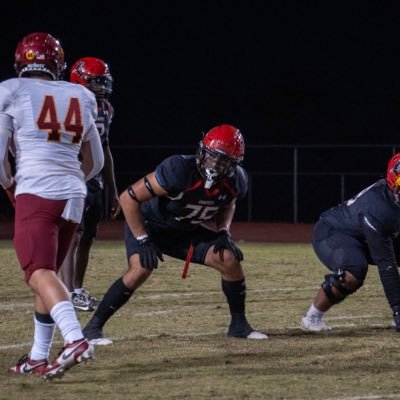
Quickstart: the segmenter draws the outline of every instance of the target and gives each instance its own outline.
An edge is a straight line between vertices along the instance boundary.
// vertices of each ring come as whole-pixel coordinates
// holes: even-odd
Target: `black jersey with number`
[[[166,159],[158,165],[155,171],[156,178],[161,187],[169,193],[167,197],[155,197],[142,205],[142,210],[146,220],[160,227],[188,231],[194,230],[199,224],[213,219],[220,209],[232,203],[234,199],[243,197],[247,190],[247,174],[240,166],[236,167],[233,175],[223,179],[210,189],[204,188],[204,180],[198,170],[196,163],[196,155],[175,155]]]
[[[386,182],[383,178],[367,188],[351,199],[336,207],[331,208],[321,215],[321,219],[327,222],[337,230],[345,232],[362,241],[366,241],[372,258],[375,264],[383,268],[396,265],[396,259],[393,244],[393,239],[400,233],[400,206],[395,201],[392,190],[387,186]]]
[[[101,142],[103,147],[109,145],[109,131],[112,120],[114,114],[114,110],[111,104],[108,100],[105,99],[97,101],[98,108],[98,112],[96,121],[95,121],[97,129],[99,133]],[[93,193],[100,189],[103,189],[104,186],[102,172],[100,172],[87,183],[87,187],[89,191],[93,192]]]
[[[109,131],[111,122],[114,115],[114,110],[111,104],[108,100],[102,99],[104,100],[98,100],[97,105],[98,103],[98,113],[96,121],[96,126],[100,135],[101,142],[103,146],[109,145]]]

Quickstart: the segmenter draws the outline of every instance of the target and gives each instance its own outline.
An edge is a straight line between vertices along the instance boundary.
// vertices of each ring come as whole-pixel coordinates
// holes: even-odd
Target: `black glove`
[[[219,230],[218,235],[216,241],[215,241],[213,253],[215,254],[222,251],[224,249],[231,251],[237,261],[242,261],[243,259],[243,254],[241,250],[239,249],[231,238],[229,232],[224,229],[220,231]]]
[[[397,332],[400,332],[400,306],[397,305],[392,307],[393,312],[393,316],[395,324],[395,328]]]
[[[146,269],[152,270],[158,267],[158,258],[160,261],[164,261],[163,256],[157,245],[153,242],[149,236],[138,240],[138,252],[141,266]]]

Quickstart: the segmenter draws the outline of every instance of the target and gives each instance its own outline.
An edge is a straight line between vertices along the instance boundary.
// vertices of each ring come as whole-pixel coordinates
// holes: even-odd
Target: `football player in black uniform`
[[[114,173],[114,164],[109,145],[109,131],[114,113],[114,109],[108,99],[112,92],[113,79],[108,66],[102,59],[91,57],[84,57],[75,62],[70,71],[70,82],[81,84],[95,94],[98,107],[98,113],[96,121],[96,125],[99,132],[104,154],[104,169],[87,183],[87,196],[83,218],[68,255],[61,270],[62,279],[70,292],[73,305],[77,310],[86,311],[93,311],[94,307],[98,305],[99,301],[84,290],[83,285],[84,278],[88,264],[90,251],[93,241],[96,236],[98,223],[105,215],[114,218],[119,214],[120,208]],[[109,200],[110,210],[104,210],[105,189]]]
[[[322,213],[314,228],[312,241],[315,252],[324,265],[331,271],[325,278],[308,312],[301,320],[300,325],[303,330],[317,332],[330,329],[322,319],[323,315],[334,305],[339,303],[356,291],[362,286],[367,274],[369,264],[377,266],[379,274],[387,300],[392,310],[397,332],[400,331],[400,279],[396,261],[398,250],[397,244],[400,226],[400,152],[391,158],[388,165],[386,180],[382,179],[362,191],[351,199]]]
[[[220,272],[222,280],[222,289],[227,299],[231,315],[231,321],[227,336],[252,339],[267,339],[266,334],[255,331],[248,322],[245,315],[245,299],[246,293],[245,278],[241,263],[244,255],[231,238],[230,229],[235,210],[236,200],[244,196],[247,190],[248,178],[240,164],[244,154],[244,140],[239,130],[231,125],[224,124],[211,129],[200,142],[197,155],[174,155],[166,159],[157,166],[156,170],[128,187],[120,196],[121,204],[126,219],[125,230],[125,242],[129,266],[127,272],[110,287],[92,318],[84,329],[85,336],[95,344],[107,344],[112,342],[103,337],[102,330],[105,323],[122,305],[126,303],[137,288],[146,281],[158,264],[158,259],[163,261],[163,253],[175,258],[211,267]],[[206,227],[203,223],[212,220],[216,222],[216,231]]]

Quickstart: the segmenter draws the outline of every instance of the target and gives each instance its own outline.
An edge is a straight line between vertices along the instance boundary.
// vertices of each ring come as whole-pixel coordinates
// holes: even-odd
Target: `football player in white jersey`
[[[92,357],[94,347],[85,339],[67,290],[57,275],[77,226],[81,220],[86,194],[86,182],[103,168],[104,159],[98,132],[96,128],[97,105],[94,95],[84,87],[59,80],[65,68],[64,53],[60,43],[48,33],[36,32],[24,37],[17,46],[15,57],[15,67],[18,77],[4,81],[0,85],[0,182],[15,205],[15,220],[14,243],[18,259],[25,276],[25,280],[35,294],[34,341],[29,355],[23,356],[9,372],[19,374],[37,373],[46,379],[62,376],[64,372],[75,365]],[[66,346],[51,363],[48,359],[56,326],[60,329]],[[9,150],[15,156],[15,176],[12,176],[8,158]],[[78,161],[78,152],[82,152],[83,162]]]

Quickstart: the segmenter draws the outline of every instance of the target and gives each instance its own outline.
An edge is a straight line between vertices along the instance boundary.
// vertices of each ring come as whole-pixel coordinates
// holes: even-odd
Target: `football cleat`
[[[102,330],[102,328],[94,326],[94,325],[90,323],[90,320],[89,323],[84,327],[83,332],[83,333],[92,345],[101,345],[105,346],[114,344],[112,340],[104,337]]]
[[[15,366],[8,369],[8,372],[14,374],[42,374],[48,365],[48,359],[36,360],[31,360],[28,354],[23,355]]]
[[[331,327],[326,324],[322,319],[321,317],[313,316],[309,317],[305,316],[301,319],[300,324],[300,328],[305,331],[312,332],[318,332],[327,330],[331,330]]]
[[[263,340],[268,339],[268,336],[265,334],[254,330],[246,320],[239,323],[231,323],[228,330],[227,336],[230,337],[241,338],[253,340]]]
[[[263,340],[268,339],[268,336],[265,334],[261,332],[256,331],[252,331],[246,338],[252,340]]]
[[[99,299],[93,296],[88,292],[87,292],[84,290],[83,292],[85,293],[90,302],[91,307],[95,309],[95,307],[96,309],[101,302],[101,299]]]
[[[83,292],[79,294],[75,293],[72,293],[71,300],[72,303],[75,309],[79,311],[94,311],[94,307],[93,307],[89,298],[86,293]]]
[[[54,378],[63,376],[65,372],[74,366],[82,362],[87,361],[93,357],[94,351],[94,347],[84,338],[82,338],[66,345],[62,349],[54,360],[43,370],[42,375],[43,379],[48,379],[50,380]]]
[[[82,292],[78,294],[74,292],[72,293],[71,297],[71,301],[75,309],[81,311],[90,311],[88,312],[94,311],[96,307],[100,304],[101,300],[96,298],[93,296],[87,291],[83,290]]]

